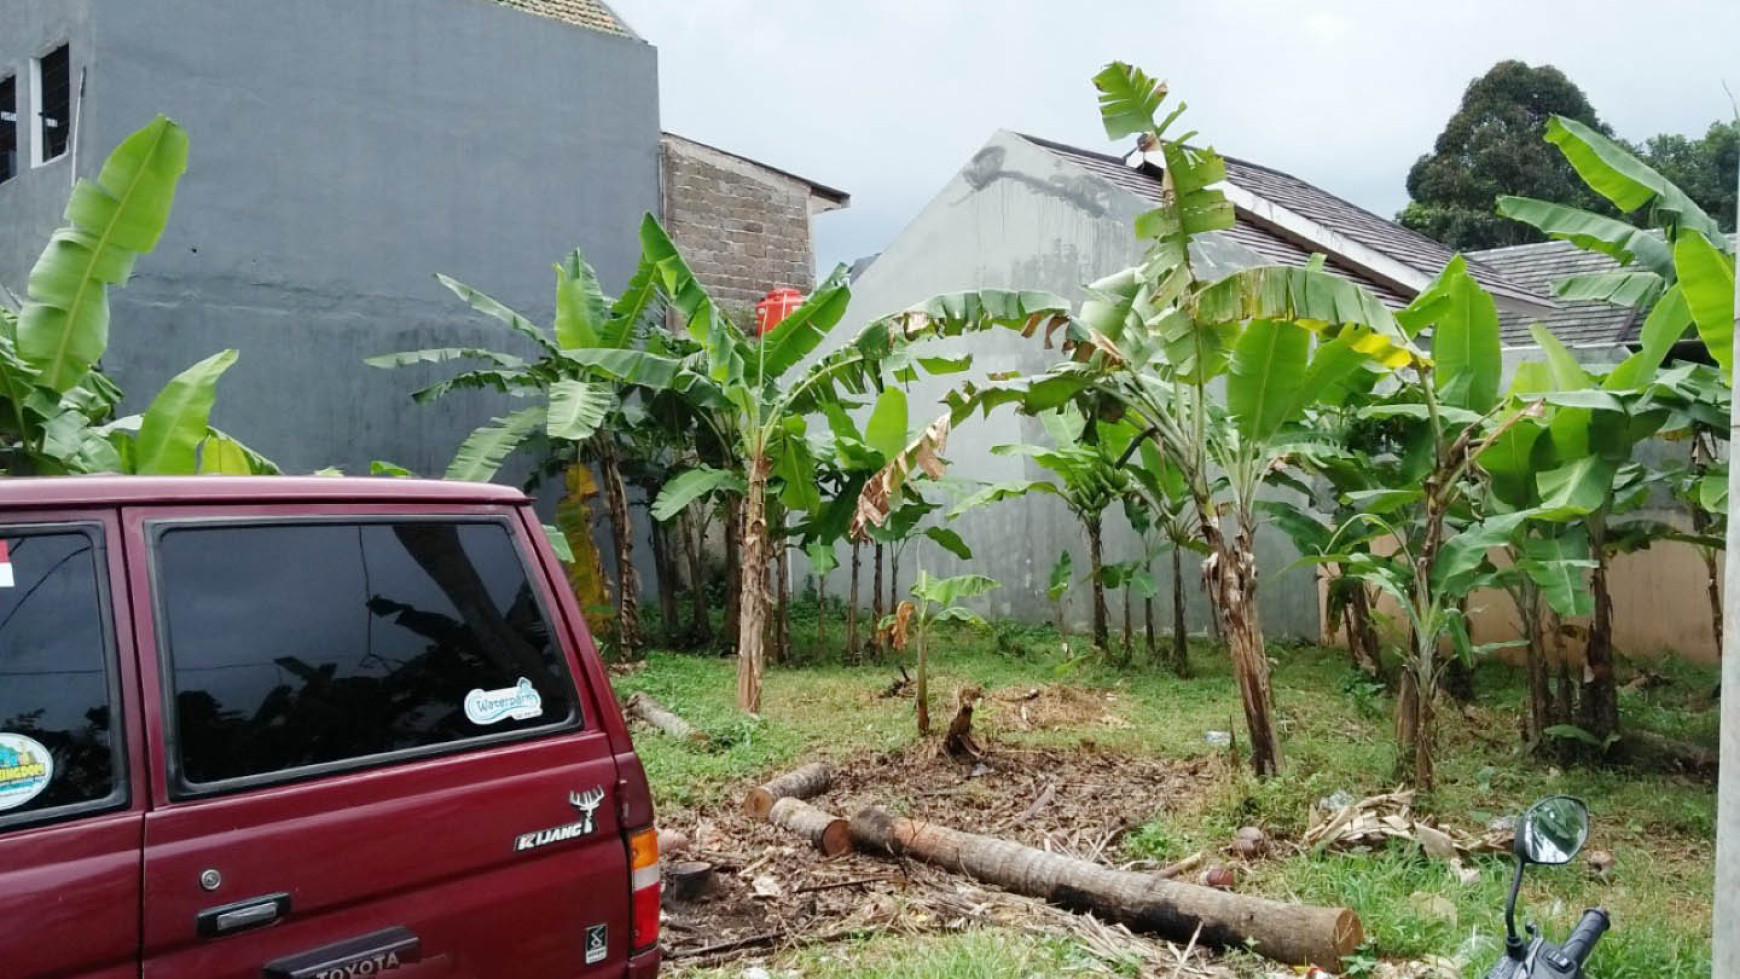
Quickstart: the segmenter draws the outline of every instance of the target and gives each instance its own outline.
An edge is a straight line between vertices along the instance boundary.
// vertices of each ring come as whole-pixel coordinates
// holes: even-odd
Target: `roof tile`
[[[494,0],[500,4],[605,33],[627,36],[633,36],[631,32],[604,3],[594,0]]]
[[[1234,158],[1224,157],[1230,183],[1383,254],[1429,278],[1437,275],[1454,255],[1446,246],[1361,208],[1290,174]],[[1133,168],[1117,157],[1030,136],[1022,137],[1157,204],[1161,199],[1161,179],[1156,170]],[[1469,271],[1487,290],[1540,303],[1543,296],[1470,257]]]

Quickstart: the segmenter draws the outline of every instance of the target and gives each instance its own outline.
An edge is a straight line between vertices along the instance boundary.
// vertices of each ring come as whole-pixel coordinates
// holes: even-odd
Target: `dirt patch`
[[[1113,690],[1083,688],[1063,683],[1029,688],[1008,688],[991,693],[983,700],[978,720],[980,726],[990,730],[1019,731],[1097,727],[1127,728],[1132,724],[1121,715],[1128,697]]]
[[[666,855],[667,863],[683,859],[707,861],[716,867],[711,891],[697,901],[666,900],[666,950],[673,965],[713,963],[727,957],[874,933],[913,933],[995,924],[1070,933],[1086,944],[1151,962],[1156,968],[1186,965],[1185,974],[1199,974],[1203,956],[1023,898],[978,886],[968,879],[933,867],[854,854],[829,859],[779,829],[750,817],[737,808],[748,783],[732,793],[732,803],[709,813],[680,813],[670,825],[692,841],[687,853]],[[1019,749],[992,742],[983,758],[966,765],[946,757],[934,739],[902,750],[836,763],[832,790],[810,802],[843,818],[868,805],[883,805],[907,815],[1109,865],[1123,865],[1122,837],[1160,813],[1190,808],[1221,776],[1218,759],[1170,762],[1088,747],[1073,749]],[[1033,702],[1088,705],[1104,714],[1106,701],[1092,697],[1031,698]]]

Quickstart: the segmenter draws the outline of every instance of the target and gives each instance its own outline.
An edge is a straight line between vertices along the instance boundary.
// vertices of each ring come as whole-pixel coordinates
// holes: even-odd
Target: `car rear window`
[[[463,742],[490,742],[576,722],[576,708],[564,657],[505,523],[412,520],[397,522],[316,522],[237,525],[171,525],[156,536],[155,572],[167,669],[172,681],[176,768],[183,783],[193,786],[358,764],[435,751]]]
[[[99,571],[100,539],[95,528],[0,528],[0,828],[124,802],[116,718],[113,660],[106,592]]]

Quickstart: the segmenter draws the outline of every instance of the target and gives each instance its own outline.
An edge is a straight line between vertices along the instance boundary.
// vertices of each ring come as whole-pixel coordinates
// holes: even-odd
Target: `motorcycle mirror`
[[[1570,862],[1586,843],[1589,830],[1588,810],[1582,801],[1568,796],[1554,796],[1540,800],[1530,807],[1518,822],[1515,837],[1515,854],[1528,863],[1544,865],[1560,865]]]

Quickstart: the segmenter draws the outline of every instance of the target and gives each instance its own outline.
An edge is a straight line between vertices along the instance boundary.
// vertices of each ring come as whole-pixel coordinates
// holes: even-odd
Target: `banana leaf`
[[[17,354],[38,372],[38,382],[57,392],[67,391],[81,380],[107,349],[109,321],[108,287],[126,284],[137,256],[153,250],[165,228],[179,179],[187,166],[188,142],[185,132],[166,117],[160,116],[124,140],[108,157],[95,181],[79,180],[64,211],[68,225],[56,231],[28,277],[28,300],[20,315],[17,330]]]

